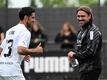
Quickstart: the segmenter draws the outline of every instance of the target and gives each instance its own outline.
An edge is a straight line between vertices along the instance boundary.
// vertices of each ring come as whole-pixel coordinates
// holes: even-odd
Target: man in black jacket
[[[80,80],[98,80],[98,78],[101,72],[101,60],[100,56],[101,50],[102,41],[102,37],[101,33],[97,27],[92,23],[93,19],[92,11],[89,7],[85,6],[82,6],[78,8],[76,12],[77,16],[77,19],[81,28],[79,32],[78,31],[77,41],[76,50],[74,51],[70,51],[68,54],[69,62],[70,60],[71,64],[73,59],[77,59],[79,63],[79,64]]]

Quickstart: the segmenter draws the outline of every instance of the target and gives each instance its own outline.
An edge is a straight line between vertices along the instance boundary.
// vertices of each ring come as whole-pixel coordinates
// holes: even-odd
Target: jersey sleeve
[[[30,32],[25,32],[27,31],[23,32],[25,31],[21,32],[21,34],[19,36],[18,46],[29,47],[31,36]]]

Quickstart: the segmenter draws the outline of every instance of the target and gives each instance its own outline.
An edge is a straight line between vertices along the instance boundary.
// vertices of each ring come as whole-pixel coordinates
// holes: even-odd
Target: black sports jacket
[[[85,72],[90,71],[94,69],[101,69],[101,57],[100,59],[101,55],[100,57],[102,42],[102,37],[101,33],[97,27],[93,24],[91,25],[90,25],[83,29],[79,29],[81,30],[78,32],[77,40],[76,49],[76,55],[75,53],[74,58],[76,58],[79,62],[79,71],[81,72]]]

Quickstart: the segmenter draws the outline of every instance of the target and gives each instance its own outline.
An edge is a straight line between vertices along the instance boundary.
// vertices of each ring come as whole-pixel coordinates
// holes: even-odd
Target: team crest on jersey
[[[9,35],[14,35],[15,31],[11,31],[10,30]]]

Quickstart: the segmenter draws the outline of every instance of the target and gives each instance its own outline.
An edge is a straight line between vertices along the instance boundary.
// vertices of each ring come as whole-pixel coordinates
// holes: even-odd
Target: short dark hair
[[[23,20],[25,15],[27,16],[31,16],[32,13],[35,12],[35,9],[31,7],[23,7],[19,12],[19,16],[20,20]]]

